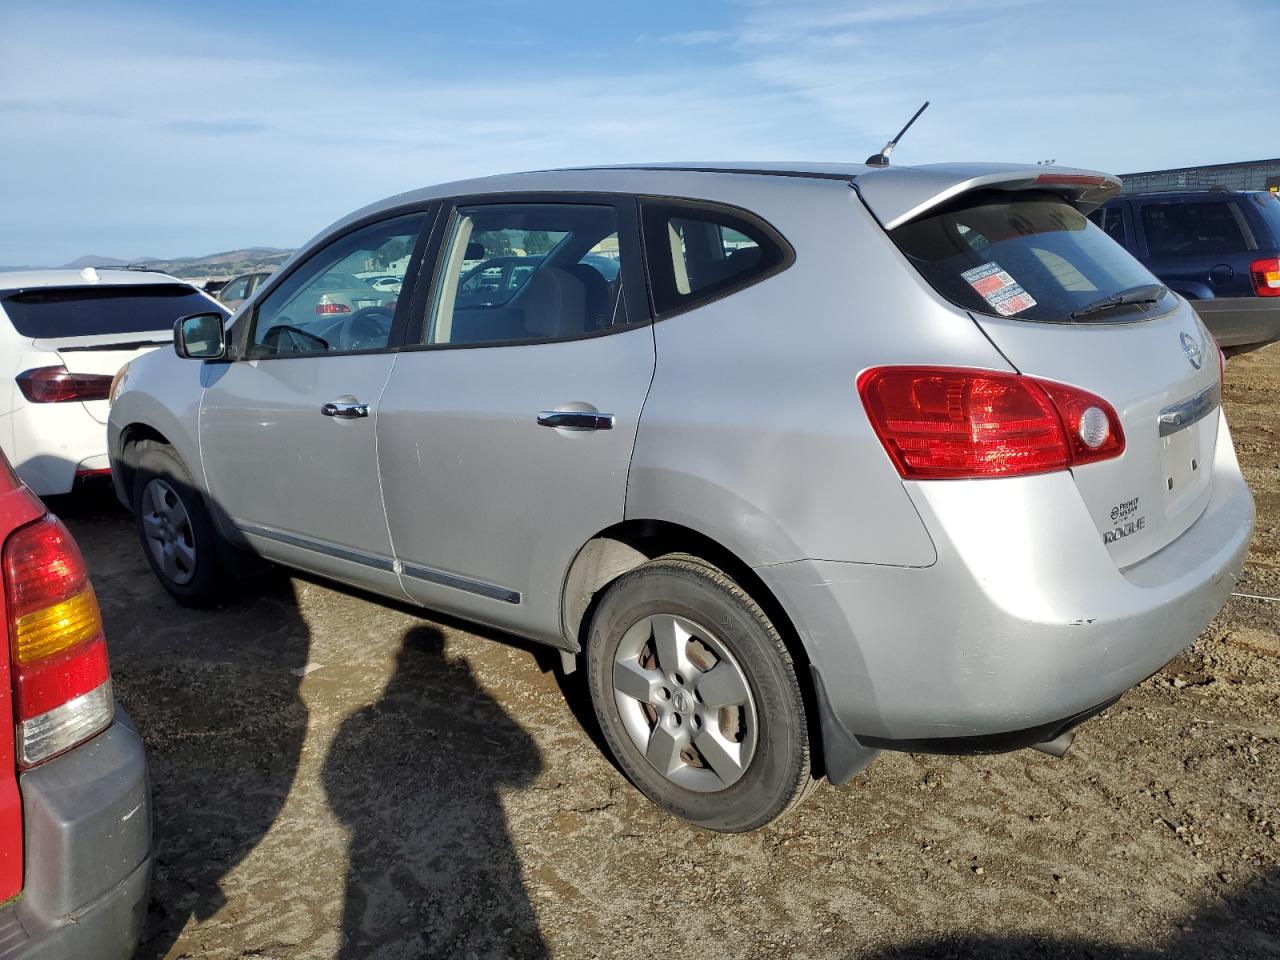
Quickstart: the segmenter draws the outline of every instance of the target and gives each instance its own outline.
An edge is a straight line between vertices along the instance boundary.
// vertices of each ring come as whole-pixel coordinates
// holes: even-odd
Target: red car
[[[146,907],[152,862],[150,799],[142,740],[114,699],[100,612],[81,553],[65,526],[21,483],[0,454],[0,566],[4,583],[0,606],[9,635],[8,656],[0,656],[0,715],[11,715],[14,722],[0,722],[0,960],[64,960],[125,960],[137,946]]]

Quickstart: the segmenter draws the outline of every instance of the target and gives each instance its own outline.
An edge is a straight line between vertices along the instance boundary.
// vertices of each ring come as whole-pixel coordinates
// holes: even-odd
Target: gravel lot
[[[259,597],[218,612],[193,613],[175,607],[149,574],[125,514],[102,492],[55,501],[87,553],[107,620],[117,692],[147,740],[154,786],[158,861],[141,958],[706,957],[1280,956],[1280,603],[1236,598],[1184,656],[1086,725],[1063,761],[1030,751],[975,759],[886,754],[848,788],[821,787],[797,814],[751,836],[717,836],[687,827],[647,803],[618,773],[600,749],[578,677],[559,679],[551,657],[525,643],[309,580],[280,578]],[[1280,598],[1280,346],[1231,360],[1227,413],[1259,508],[1258,528],[1240,592]]]

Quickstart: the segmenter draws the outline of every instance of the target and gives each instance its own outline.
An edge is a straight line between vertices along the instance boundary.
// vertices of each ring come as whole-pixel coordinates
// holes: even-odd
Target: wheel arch
[[[790,615],[774,593],[746,562],[711,536],[680,524],[654,519],[630,519],[599,532],[578,551],[566,575],[561,602],[562,631],[576,653],[565,652],[565,657],[575,657],[585,649],[593,610],[610,584],[649,560],[674,553],[691,555],[721,570],[735,580],[764,611],[779,632],[794,663],[805,706],[815,775],[821,775],[825,770],[822,708],[814,684],[809,653]]]
[[[172,447],[170,440],[156,428],[148,424],[136,422],[127,425],[121,430],[118,455],[113,457],[112,470],[112,479],[117,497],[128,509],[132,509],[132,492],[136,475],[138,458],[137,447],[142,441],[151,441]]]

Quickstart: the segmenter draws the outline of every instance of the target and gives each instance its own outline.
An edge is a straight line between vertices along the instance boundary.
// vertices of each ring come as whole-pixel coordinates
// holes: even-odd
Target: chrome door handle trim
[[[584,411],[566,411],[553,410],[540,412],[537,416],[537,423],[542,426],[578,430],[609,430],[613,428],[615,420],[614,415],[588,412]]]
[[[1216,382],[1208,387],[1186,400],[1162,410],[1158,417],[1159,437],[1166,437],[1204,418],[1217,411],[1221,404],[1220,385]]]
[[[323,405],[320,411],[324,416],[345,419],[367,418],[369,414],[369,409],[367,404],[355,402],[331,402]]]

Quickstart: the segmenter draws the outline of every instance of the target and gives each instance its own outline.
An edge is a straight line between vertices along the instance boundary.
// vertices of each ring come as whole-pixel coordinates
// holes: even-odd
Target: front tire
[[[727,574],[697,559],[680,556],[656,559],[619,578],[606,592],[592,621],[587,653],[588,679],[595,712],[613,755],[632,782],[656,804],[702,828],[724,832],[741,832],[758,828],[790,811],[801,801],[812,781],[807,720],[794,665],[780,635],[758,604]]]
[[[219,539],[202,496],[195,487],[189,471],[170,446],[144,440],[138,448],[132,500],[135,522],[144,554],[162,586],[181,605],[206,608],[224,597],[227,579],[220,560]]]

